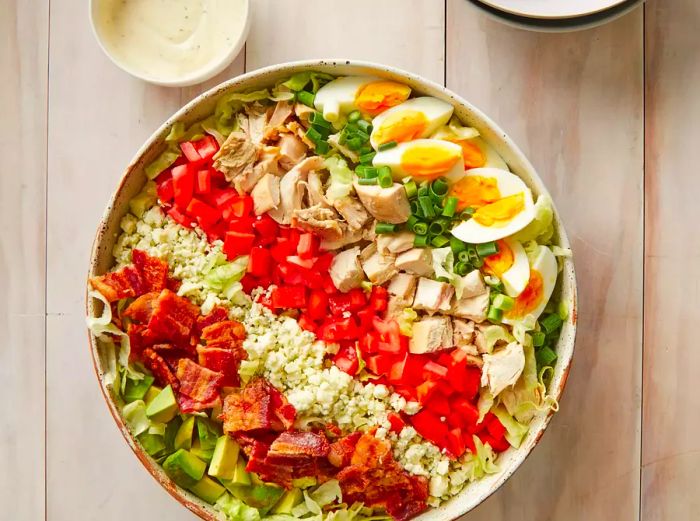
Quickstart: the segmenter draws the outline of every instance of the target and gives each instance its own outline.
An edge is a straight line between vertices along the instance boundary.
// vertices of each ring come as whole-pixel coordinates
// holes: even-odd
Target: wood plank
[[[537,34],[509,28],[477,13],[464,0],[448,0],[447,84],[501,123],[539,170],[558,205],[573,244],[579,287],[579,331],[574,362],[561,408],[539,446],[502,489],[467,517],[471,520],[499,520],[564,519],[568,521],[598,519],[632,520],[638,518],[639,492],[642,301],[643,132],[642,9],[599,29],[567,34]]]
[[[444,82],[444,4],[433,0],[356,0],[352,2],[329,2],[325,0],[257,0],[254,5],[251,32],[248,41],[246,69],[250,70],[275,63],[316,58],[349,58],[387,64],[406,69],[423,75],[439,83]]]
[[[4,76],[0,86],[0,153],[3,158],[0,176],[0,282],[0,333],[2,340],[0,351],[0,379],[3,383],[3,398],[0,404],[0,459],[3,463],[3,471],[0,475],[0,501],[4,512],[11,513],[14,519],[29,521],[44,519],[45,505],[44,483],[45,379],[45,268],[46,126],[48,43],[48,5],[44,2],[28,0],[3,2],[0,29],[2,44],[0,48],[0,67]]]
[[[52,521],[71,521],[75,519],[135,520],[165,517],[174,520],[190,520],[194,517],[169,496],[145,471],[123,440],[102,399],[89,356],[84,321],[83,291],[88,264],[88,252],[101,214],[126,165],[145,139],[172,113],[197,94],[243,70],[243,52],[227,70],[203,85],[182,89],[171,89],[152,86],[130,77],[115,67],[99,49],[91,32],[83,3],[66,0],[53,0],[51,8],[51,34],[48,237],[47,342],[48,430],[47,453],[47,513]]]
[[[687,520],[700,518],[700,498],[697,493],[697,470],[700,463],[700,442],[697,433],[700,428],[700,398],[697,387],[700,352],[697,348],[696,329],[700,317],[700,238],[696,229],[700,213],[697,200],[700,186],[697,170],[700,159],[698,140],[700,133],[700,100],[697,95],[700,84],[700,41],[696,32],[700,22],[700,5],[694,0],[677,0],[673,2],[649,2],[646,7],[646,107],[647,121],[646,144],[646,226],[645,317],[642,480],[642,521]]]

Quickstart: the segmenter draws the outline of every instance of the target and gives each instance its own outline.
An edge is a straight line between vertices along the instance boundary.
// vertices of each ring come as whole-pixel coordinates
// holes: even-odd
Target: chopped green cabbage
[[[134,436],[137,436],[144,432],[148,431],[151,425],[150,421],[146,414],[146,406],[144,400],[136,400],[122,407],[122,415],[127,425]]]
[[[519,422],[507,411],[503,405],[499,405],[494,408],[491,411],[499,420],[506,429],[506,434],[505,436],[510,445],[518,449],[529,430],[529,426]]]
[[[463,469],[466,471],[469,481],[479,480],[488,474],[494,474],[499,470],[495,463],[496,455],[490,445],[482,443],[480,439],[475,435],[472,436],[476,449],[476,453],[467,453],[464,459]]]
[[[513,336],[507,331],[505,327],[498,325],[490,325],[482,329],[488,353],[492,352],[497,342],[502,341],[509,343],[513,341]]]
[[[418,318],[417,312],[412,308],[404,308],[401,313],[396,319],[399,326],[400,332],[402,335],[410,337],[412,336],[413,324]]]
[[[309,494],[310,499],[314,501],[321,508],[333,503],[337,499],[339,503],[342,502],[342,494],[338,480],[332,479],[318,486],[314,491]]]
[[[209,270],[204,279],[205,284],[211,289],[217,291],[225,291],[231,285],[241,280],[245,274],[249,260],[248,256],[239,256],[234,261],[216,265]]]
[[[214,114],[201,122],[202,129],[207,133],[214,137],[219,145],[220,146],[223,144],[226,138],[218,129],[216,123],[216,118]]]
[[[181,155],[181,149],[175,144],[170,144],[155,160],[145,167],[144,171],[149,180],[155,179],[160,173],[172,165]]]
[[[261,519],[260,512],[255,508],[248,506],[242,501],[234,497],[230,494],[226,493],[217,500],[215,506],[218,510],[225,514],[230,521],[260,521]]]
[[[436,139],[459,140],[466,140],[475,138],[480,135],[479,131],[474,128],[464,126],[456,116],[453,116],[450,120],[448,124],[438,129],[430,138]]]
[[[305,72],[300,72],[293,75],[287,80],[280,84],[295,92],[298,91],[304,90],[310,80],[312,83],[312,88],[311,92],[316,93],[322,85],[334,79],[334,76],[329,74],[311,71],[303,71]]]
[[[553,207],[551,199],[545,195],[540,195],[534,205],[535,215],[534,219],[524,228],[512,236],[512,238],[521,242],[534,241],[540,244],[548,244],[551,240],[554,234],[553,219]]]
[[[352,189],[353,173],[348,166],[346,161],[336,156],[330,156],[324,160],[324,165],[328,170],[330,174],[330,183],[326,192],[326,196],[330,202],[340,199],[349,195]]]

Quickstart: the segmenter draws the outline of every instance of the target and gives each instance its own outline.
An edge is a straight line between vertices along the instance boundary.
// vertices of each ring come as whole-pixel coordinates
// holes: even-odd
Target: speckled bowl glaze
[[[520,150],[500,128],[471,104],[443,87],[413,74],[387,66],[351,60],[311,60],[277,65],[254,71],[227,81],[199,96],[174,114],[146,141],[127,168],[107,207],[95,237],[88,276],[100,275],[109,270],[113,265],[112,250],[118,236],[120,219],[128,212],[128,201],[139,192],[146,180],[143,170],[164,148],[163,141],[173,123],[179,120],[189,124],[208,116],[213,110],[219,95],[234,91],[255,90],[273,85],[277,80],[303,70],[315,70],[338,75],[373,75],[409,84],[417,93],[438,97],[455,105],[455,113],[463,122],[476,128],[504,159],[512,170],[524,179],[535,195],[548,192],[533,167]],[[491,495],[512,475],[538,443],[552,416],[551,412],[541,414],[534,419],[529,433],[519,449],[510,449],[499,457],[499,472],[467,486],[462,492],[439,507],[428,510],[417,518],[422,521],[440,521],[453,520],[473,509]],[[89,335],[91,354],[103,394],[113,417],[126,441],[151,475],[177,500],[203,519],[218,520],[223,518],[212,507],[173,483],[154,460],[148,456],[128,430],[113,398],[110,386],[105,385],[104,368],[95,337]],[[563,327],[561,337],[557,347],[558,359],[548,392],[560,399],[568,376],[574,350],[577,309],[575,272],[572,259],[565,259],[561,280],[556,290],[572,312]],[[569,248],[569,242],[558,214],[554,212],[559,245]],[[86,304],[88,315],[93,316],[101,312],[100,303],[88,298]]]

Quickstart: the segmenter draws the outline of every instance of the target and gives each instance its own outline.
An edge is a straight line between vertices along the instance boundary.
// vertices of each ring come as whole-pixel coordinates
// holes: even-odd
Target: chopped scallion
[[[330,147],[327,141],[320,141],[316,143],[315,152],[320,155],[324,155],[328,153],[330,151]]]
[[[469,251],[463,250],[457,253],[457,255],[458,261],[462,262],[467,263],[471,260],[469,255]]]
[[[393,180],[391,170],[389,166],[382,166],[378,167],[378,173],[379,185],[383,188],[390,188],[393,184]]]
[[[443,224],[438,221],[433,221],[429,226],[429,233],[433,235],[441,235],[445,230]]]
[[[467,247],[465,243],[459,239],[451,235],[450,240],[450,245],[452,250],[455,255],[459,255],[461,252],[465,251]]]
[[[392,233],[396,231],[396,224],[387,223],[383,222],[377,222],[375,226],[375,232],[378,234],[383,234]]]
[[[500,322],[502,319],[503,311],[493,306],[491,306],[488,311],[487,315],[487,319],[493,322]]]
[[[375,177],[371,178],[359,178],[358,180],[358,184],[363,185],[376,185],[377,183],[377,179],[378,178]]]
[[[540,322],[541,327],[547,332],[545,333],[551,333],[555,331],[561,327],[562,321],[558,314],[550,314],[542,320]]]
[[[347,139],[346,144],[349,149],[353,151],[355,151],[359,150],[362,146],[364,142],[364,140],[358,137],[351,137]]]
[[[512,309],[516,301],[511,297],[504,294],[498,293],[494,298],[493,302],[493,306],[498,309],[502,311],[508,311]]]
[[[431,240],[431,244],[437,248],[439,248],[443,247],[449,243],[449,239],[446,236],[442,235],[437,235]]]
[[[315,144],[316,144],[324,139],[323,138],[321,134],[312,125],[312,127],[308,129],[306,133],[306,137]]]
[[[418,248],[426,247],[428,243],[428,237],[425,235],[416,235],[414,238],[414,247],[420,247]]]
[[[476,245],[476,251],[480,257],[487,257],[498,253],[499,249],[497,243],[494,241]]]
[[[455,214],[458,202],[458,198],[451,196],[444,199],[444,207],[442,213],[443,216],[449,217],[453,217]]]
[[[361,155],[359,159],[361,164],[370,165],[375,156],[375,152],[369,152],[369,153],[362,155]]]
[[[404,187],[406,191],[407,197],[410,199],[416,196],[417,194],[417,186],[415,182],[416,181],[410,180],[408,182],[404,182]]]
[[[431,189],[433,193],[439,196],[445,196],[449,190],[449,186],[446,179],[443,176],[434,180],[431,184]]]
[[[540,331],[534,331],[531,333],[533,344],[533,346],[538,347],[540,347],[544,345],[545,341],[545,333],[544,333]]]
[[[422,222],[418,221],[411,227],[412,231],[418,235],[427,235],[428,231],[428,227],[427,223]]]
[[[367,121],[363,119],[361,119],[356,122],[358,127],[363,131],[367,133],[368,134],[370,134],[372,130],[371,128],[371,124]]]
[[[349,113],[347,118],[349,123],[354,123],[358,122],[361,118],[361,114],[359,110],[355,110]]]
[[[314,108],[315,95],[310,92],[302,90],[296,93],[297,100],[303,104],[309,107]]]
[[[547,346],[544,346],[536,351],[536,358],[537,366],[540,367],[552,366],[555,361],[556,361],[557,357],[556,353],[552,349]]]
[[[378,146],[378,151],[383,151],[388,150],[397,146],[397,142],[395,141],[389,141]]]
[[[457,262],[454,266],[454,271],[457,275],[462,276],[466,275],[469,271],[469,265],[465,262]]]
[[[419,191],[418,202],[426,218],[431,218],[435,217],[435,213],[433,205],[431,200],[429,197],[420,195],[420,189]]]

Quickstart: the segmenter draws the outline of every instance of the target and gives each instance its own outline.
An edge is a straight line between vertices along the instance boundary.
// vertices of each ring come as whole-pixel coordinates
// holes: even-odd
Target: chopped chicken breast
[[[322,239],[331,241],[341,239],[344,233],[344,229],[339,221],[339,217],[333,209],[325,208],[320,205],[316,205],[305,209],[293,209],[291,223],[293,227],[314,233]],[[282,194],[282,201],[284,201],[284,194]]]
[[[413,303],[417,281],[416,277],[406,273],[397,273],[391,280],[387,289],[389,294],[389,298],[387,316],[393,316],[402,312],[406,307],[410,307]]]
[[[401,231],[401,232],[390,234],[379,234],[376,240],[378,250],[382,253],[391,253],[398,254],[413,248],[415,234],[409,231]]]
[[[487,311],[490,303],[488,287],[485,293],[472,297],[464,297],[458,300],[456,298],[450,310],[450,314],[462,318],[470,319],[478,323],[483,322],[486,318]]]
[[[467,298],[481,295],[488,292],[488,289],[481,273],[477,268],[461,278],[461,298]]]
[[[226,139],[219,150],[214,156],[214,161],[213,166],[224,174],[227,181],[232,182],[237,178],[246,176],[248,173],[252,172],[253,166],[258,157],[259,147],[254,144],[244,132],[232,132]]]
[[[280,203],[280,178],[272,174],[267,173],[256,185],[251,192],[254,205],[254,210],[257,215],[261,215],[269,211],[278,207]]]
[[[428,276],[432,275],[434,271],[432,263],[432,251],[428,248],[412,248],[398,255],[396,261],[397,268],[419,276]]]
[[[460,346],[473,346],[474,338],[475,326],[474,322],[460,319],[453,319],[453,327],[455,338],[455,345]],[[474,352],[471,354],[479,354],[474,345]]]
[[[349,230],[345,224],[346,223],[339,223],[343,234],[339,239],[334,240],[322,239],[320,245],[321,249],[328,251],[336,250],[342,248],[347,245],[357,242],[363,239],[363,230]]]
[[[324,191],[323,182],[319,173],[315,171],[309,173],[305,186],[307,191],[307,198],[310,206],[316,205],[320,205],[324,207],[331,208],[332,206],[324,195]]]
[[[454,293],[454,287],[447,283],[437,281],[423,277],[418,280],[418,284],[413,304],[414,309],[422,309],[427,311],[431,314],[438,311],[446,311],[450,309],[450,302]]]
[[[265,139],[275,139],[279,133],[279,129],[284,125],[287,120],[293,113],[293,104],[287,101],[278,101],[265,127],[264,134]]]
[[[262,151],[262,156],[259,161],[255,164],[251,172],[234,180],[234,185],[237,190],[242,193],[249,193],[263,176],[267,174],[277,175],[279,172],[278,159],[279,161],[279,147],[265,146]]]
[[[346,196],[334,201],[333,205],[338,212],[345,220],[351,230],[356,230],[362,228],[368,221],[370,217],[362,204],[356,199],[350,196]]]
[[[491,394],[495,397],[506,388],[515,384],[523,371],[525,363],[525,358],[523,348],[518,342],[511,342],[504,348],[492,354],[483,354],[483,365],[481,385],[489,387]]]
[[[347,292],[354,288],[359,287],[364,278],[364,274],[359,261],[360,247],[355,247],[343,251],[334,256],[329,269],[330,276],[336,288],[342,292]]]
[[[244,110],[245,114],[239,112],[239,117],[240,127],[243,132],[246,133],[252,142],[259,145],[262,143],[264,136],[264,131],[267,119],[267,108],[259,102],[244,105]]]
[[[305,181],[310,171],[316,170],[322,168],[323,164],[323,158],[318,156],[314,156],[309,158],[304,159],[282,177],[280,184],[280,205],[275,211],[270,213],[270,216],[278,222],[286,225],[290,224],[295,210],[300,210],[302,206],[304,190],[304,185],[301,181]]]
[[[414,323],[412,329],[412,336],[409,342],[409,352],[416,354],[421,354],[433,352],[443,349],[451,348],[453,345],[453,334],[451,321],[448,317],[442,316],[428,317]]]
[[[301,103],[296,103],[294,106],[294,111],[299,120],[306,126],[310,125],[309,121],[311,113],[316,111],[312,108],[307,106]]]
[[[362,267],[369,280],[374,284],[383,284],[393,277],[397,272],[395,265],[395,257],[392,255],[383,255],[377,252],[362,261]]]
[[[406,222],[411,214],[410,206],[406,192],[402,184],[394,183],[392,187],[387,188],[383,188],[377,185],[361,185],[357,182],[354,183],[355,190],[358,196],[371,215],[379,221],[396,224]]]
[[[280,151],[280,157],[279,164],[286,170],[290,170],[306,156],[307,148],[305,144],[296,136],[293,134],[286,133],[281,135],[278,144]]]

